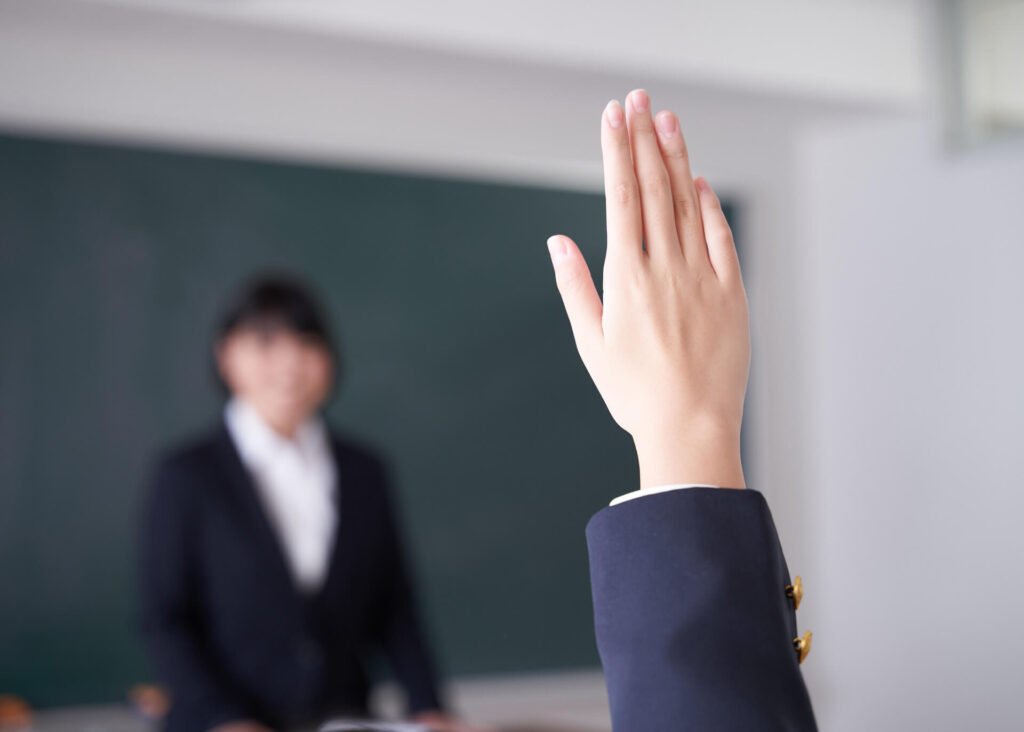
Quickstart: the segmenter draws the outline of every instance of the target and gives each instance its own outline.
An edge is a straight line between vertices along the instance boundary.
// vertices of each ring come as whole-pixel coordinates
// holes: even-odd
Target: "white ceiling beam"
[[[614,3],[597,0],[433,0],[428,3],[417,0],[145,0],[145,7],[188,15],[367,39],[417,48],[441,50],[482,57],[633,74],[652,74],[685,82],[725,85],[745,89],[813,95],[838,100],[872,103],[917,103],[925,86],[921,1],[915,0],[635,0]],[[138,9],[141,0],[89,0]]]

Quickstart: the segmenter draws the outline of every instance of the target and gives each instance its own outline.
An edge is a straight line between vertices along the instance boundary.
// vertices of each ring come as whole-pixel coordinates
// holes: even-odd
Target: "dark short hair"
[[[246,281],[230,301],[217,326],[216,341],[220,343],[233,332],[242,328],[269,329],[284,329],[311,339],[323,346],[330,355],[334,364],[336,385],[340,374],[340,359],[337,347],[321,305],[311,289],[298,276],[277,272],[259,274]]]

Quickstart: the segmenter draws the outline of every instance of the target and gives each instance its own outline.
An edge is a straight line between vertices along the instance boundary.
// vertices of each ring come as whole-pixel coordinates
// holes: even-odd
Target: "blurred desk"
[[[469,721],[494,725],[502,732],[611,732],[610,715],[603,675],[599,669],[578,671],[548,672],[456,679],[447,685],[448,697],[455,710]],[[382,684],[374,693],[374,708],[379,709],[386,715],[394,715],[400,708],[400,697],[397,687]]]
[[[609,714],[603,677],[600,671],[524,674],[455,680],[448,685],[449,695],[456,710],[468,720],[496,725],[501,732],[610,732]],[[157,727],[139,717],[126,705],[109,705],[36,711],[32,732],[153,732]],[[397,687],[386,683],[374,691],[374,705],[387,716],[396,717],[400,711],[401,697]]]
[[[71,707],[49,710],[37,710],[33,715],[33,724],[30,732],[152,732],[157,728],[153,723],[145,721],[125,705]]]

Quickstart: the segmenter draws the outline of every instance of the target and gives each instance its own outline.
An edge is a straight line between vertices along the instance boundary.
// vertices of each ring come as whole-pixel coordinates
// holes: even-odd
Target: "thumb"
[[[587,264],[577,246],[569,237],[558,235],[549,238],[547,243],[555,273],[557,286],[563,301],[578,350],[585,366],[590,370],[594,362],[593,358],[603,341],[602,320],[603,307]]]

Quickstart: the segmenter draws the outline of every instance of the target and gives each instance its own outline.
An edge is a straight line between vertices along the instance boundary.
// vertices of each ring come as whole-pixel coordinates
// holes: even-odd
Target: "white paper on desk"
[[[320,728],[319,732],[430,732],[430,728],[421,724],[402,722],[388,722],[372,720],[356,720],[341,719],[328,721]]]

